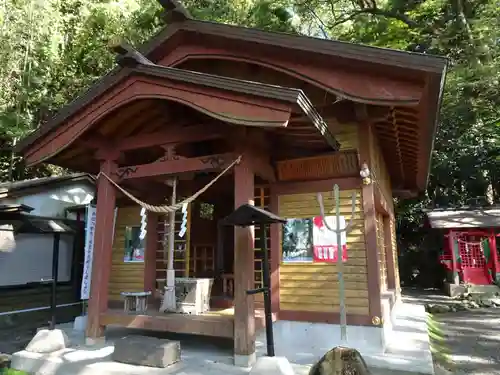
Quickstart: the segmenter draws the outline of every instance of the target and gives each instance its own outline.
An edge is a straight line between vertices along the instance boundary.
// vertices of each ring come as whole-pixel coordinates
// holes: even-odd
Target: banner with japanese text
[[[81,289],[81,300],[88,300],[90,296],[90,292],[92,271],[92,267],[94,248],[94,241],[96,222],[96,217],[97,211],[95,206],[89,204],[86,208],[85,229],[84,259]],[[114,214],[113,230],[112,235],[114,241],[114,236],[117,214],[118,209],[115,207]]]
[[[86,221],[85,234],[84,257],[83,274],[81,288],[81,300],[88,300],[90,295],[90,291],[92,268],[93,255],[94,243],[94,239],[96,220],[96,206],[88,205],[86,209],[86,216],[85,223]]]

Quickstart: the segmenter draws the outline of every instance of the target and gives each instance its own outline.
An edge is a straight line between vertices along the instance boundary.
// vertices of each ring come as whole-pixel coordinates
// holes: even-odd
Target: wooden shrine
[[[313,261],[313,244],[298,246],[297,238],[312,238],[309,225],[319,213],[316,193],[323,192],[327,210],[334,210],[330,192],[334,184],[339,185],[342,202],[341,213],[349,220],[351,193],[356,195],[354,226],[347,236],[348,259],[345,265],[347,324],[375,329],[383,337],[383,325],[399,293],[393,197],[413,197],[426,187],[429,166],[447,60],[442,58],[321,39],[275,33],[195,20],[180,6],[167,8],[168,26],[145,45],[136,50],[124,43],[114,48],[119,66],[16,146],[28,166],[44,162],[98,175],[97,219],[87,337],[101,337],[107,324],[233,338],[236,363],[250,363],[255,356],[255,341],[263,325],[262,296],[248,296],[245,291],[262,286],[262,255],[259,245],[259,227],[237,227],[223,233],[224,257],[217,255],[217,222],[243,204],[254,204],[290,221],[290,226],[270,225],[268,237],[271,279],[271,305],[276,329],[281,321],[339,324],[338,289],[335,263]],[[168,221],[163,214],[148,213],[143,260],[124,261],[126,229],[140,226],[139,207],[120,192],[103,174],[144,202],[161,206],[172,193],[165,181],[174,175],[178,180],[178,196],[189,197],[240,156],[241,161],[189,206],[189,228],[187,237],[176,240],[175,264],[176,276],[215,279],[211,294],[211,311],[198,315],[160,313],[154,297],[147,313],[133,315],[122,312],[120,292],[156,292],[164,284],[166,263],[162,235]],[[361,165],[366,166],[370,178],[360,178]],[[115,229],[112,212],[119,206]]]

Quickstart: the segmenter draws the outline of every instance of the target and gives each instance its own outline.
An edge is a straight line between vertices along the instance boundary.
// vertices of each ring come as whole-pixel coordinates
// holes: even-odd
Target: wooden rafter
[[[177,158],[173,160],[169,160],[165,157],[160,159],[153,163],[131,166],[122,167],[117,169],[116,174],[119,180],[125,180],[138,178],[159,176],[166,175],[171,175],[194,172],[219,170],[236,159],[236,155],[232,153],[226,153],[193,158]]]

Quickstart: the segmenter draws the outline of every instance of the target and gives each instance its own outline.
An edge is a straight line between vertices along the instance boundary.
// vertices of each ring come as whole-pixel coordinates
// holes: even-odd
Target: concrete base
[[[84,316],[80,316],[76,317],[74,322],[73,327],[74,331],[81,332],[85,332],[87,326],[87,322],[88,318],[85,314]]]
[[[276,355],[288,358],[293,363],[301,365],[310,365],[317,362],[325,353],[337,346],[346,346],[358,350],[366,362],[370,369],[379,369],[401,371],[410,371],[414,373],[433,374],[434,372],[427,328],[427,316],[424,306],[418,304],[397,302],[389,315],[384,318],[384,327],[347,326],[347,342],[340,342],[340,326],[331,324],[284,321],[278,321],[273,323]],[[266,349],[265,338],[265,332],[259,332],[257,339],[258,355],[264,355]]]
[[[183,338],[182,361],[165,369],[161,369],[117,363],[112,361],[111,356],[114,349],[112,342],[100,340],[90,347],[86,345],[82,334],[76,335],[70,332],[69,336],[77,346],[50,354],[32,353],[25,351],[14,353],[12,360],[12,368],[34,374],[49,375],[140,375],[144,374],[159,375],[177,374],[190,375],[248,375],[249,367],[255,360],[255,355],[233,357],[232,348],[223,349],[212,345],[200,344],[194,337],[192,344]],[[411,303],[397,303],[390,318],[392,330],[378,327],[364,327],[348,326],[349,345],[357,340],[359,347],[353,347],[360,352],[370,369],[372,375],[434,374],[427,329],[427,315],[422,305]],[[275,332],[275,348],[278,356],[288,358],[296,375],[308,375],[310,366],[318,361],[326,352],[340,344],[340,331],[338,325],[298,322],[279,321],[274,324]],[[256,340],[257,358],[264,357],[266,352],[265,335],[262,331]],[[378,342],[385,343],[384,349],[369,349],[368,344]],[[257,368],[252,375],[258,375]]]
[[[489,294],[493,295],[499,293],[500,293],[500,288],[496,285],[471,285],[467,286],[463,284],[444,283],[444,290],[447,295],[451,297],[455,297],[459,295],[467,293],[478,294]]]
[[[252,375],[293,375],[295,374],[294,370],[289,362],[286,358],[282,357],[260,357],[252,368],[249,374]]]
[[[115,348],[110,341],[100,346],[87,347],[81,342],[77,347],[65,349],[51,354],[33,353],[23,351],[15,353],[12,357],[12,368],[35,375],[163,375],[222,375],[249,375],[250,368],[237,367],[232,364],[233,358],[230,352],[223,349],[216,349],[212,346],[201,349],[197,343],[182,343],[183,347],[182,354],[183,361],[163,369],[125,364],[112,361],[112,354]],[[292,365],[295,375],[308,375],[309,366]],[[260,375],[255,370],[251,375]]]
[[[105,341],[105,339],[104,337],[100,337],[96,338],[85,337],[84,342],[85,340],[85,345],[90,346],[99,346],[104,345]]]
[[[467,293],[467,288],[465,285],[461,284],[445,283],[444,286],[444,291],[448,296],[453,297],[457,296],[461,294]]]
[[[46,329],[40,329],[36,334],[27,346],[25,350],[29,352],[38,353],[50,353],[64,349],[70,345],[69,340],[65,332],[59,329],[50,330]]]
[[[254,353],[250,355],[240,355],[234,354],[234,365],[238,367],[247,368],[252,367],[256,362],[256,353]]]

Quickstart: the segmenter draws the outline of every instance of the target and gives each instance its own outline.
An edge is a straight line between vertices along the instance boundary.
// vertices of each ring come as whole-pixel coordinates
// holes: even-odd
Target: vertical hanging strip
[[[190,261],[190,245],[191,227],[192,203],[189,203],[187,209],[187,232],[186,236],[185,253],[185,277],[189,277]]]

